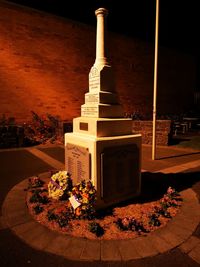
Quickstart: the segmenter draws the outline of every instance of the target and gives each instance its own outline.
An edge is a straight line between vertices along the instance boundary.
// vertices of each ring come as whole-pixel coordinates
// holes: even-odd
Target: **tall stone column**
[[[97,18],[97,22],[96,39],[96,55],[95,66],[98,65],[102,65],[104,66],[109,64],[105,55],[105,46],[106,48],[105,41],[105,20],[108,13],[108,11],[104,8],[100,8],[95,11],[95,14]]]

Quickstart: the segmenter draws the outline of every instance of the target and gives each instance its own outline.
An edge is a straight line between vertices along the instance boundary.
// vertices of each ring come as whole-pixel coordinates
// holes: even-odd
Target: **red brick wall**
[[[95,60],[95,27],[93,27],[58,17],[45,13],[11,4],[2,3],[0,5],[0,115],[13,116],[20,122],[26,121],[31,118],[31,109],[40,115],[48,113],[59,116],[64,120],[70,120],[74,117],[80,116],[80,107],[84,102],[84,95],[88,90],[88,73]],[[154,54],[154,46],[146,43],[109,32],[108,54],[115,73],[117,90],[125,112],[131,112],[138,111],[145,114],[150,114],[152,109],[153,76]],[[161,112],[178,111],[191,103],[194,78],[194,65],[191,58],[180,54],[176,54],[172,51],[161,49],[159,63],[161,70],[159,70],[159,100]],[[179,104],[176,96],[181,92]]]
[[[156,125],[156,144],[159,145],[169,145],[170,142],[172,137],[172,122],[169,120],[157,120]],[[147,121],[133,120],[133,125],[132,123],[134,133],[141,133],[142,135],[142,143],[145,144],[152,144],[152,130],[153,126],[152,121]]]

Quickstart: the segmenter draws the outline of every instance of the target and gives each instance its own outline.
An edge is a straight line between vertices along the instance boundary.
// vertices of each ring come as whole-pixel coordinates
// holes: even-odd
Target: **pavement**
[[[184,200],[180,212],[164,227],[144,237],[140,237],[132,240],[90,240],[78,238],[67,237],[52,231],[34,221],[27,212],[24,199],[26,191],[22,190],[26,187],[28,177],[39,174],[42,177],[46,177],[48,171],[54,169],[64,169],[64,147],[61,145],[46,145],[28,148],[10,149],[0,150],[0,188],[1,192],[0,197],[0,267],[11,266],[46,266],[50,267],[55,265],[59,267],[70,266],[135,266],[139,267],[156,266],[200,266],[200,150],[184,149],[173,146],[164,147],[158,145],[155,162],[151,160],[151,146],[147,145],[142,145],[142,193],[137,202],[142,202],[152,200],[161,197],[168,186],[171,186],[180,192]]]

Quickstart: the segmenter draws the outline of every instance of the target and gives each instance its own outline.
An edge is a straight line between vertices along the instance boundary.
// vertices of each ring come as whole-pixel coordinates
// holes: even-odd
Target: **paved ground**
[[[139,267],[154,266],[200,266],[200,225],[193,225],[199,217],[198,211],[200,195],[200,151],[176,149],[169,147],[158,147],[157,158],[156,162],[151,160],[151,148],[148,146],[143,146],[142,161],[142,168],[144,171],[142,175],[142,197],[137,201],[142,201],[157,197],[163,193],[168,185],[174,186],[178,190],[186,194],[187,204],[183,211],[187,213],[188,219],[180,220],[176,228],[171,227],[163,237],[163,241],[161,245],[166,244],[169,240],[169,250],[164,250],[155,256],[151,253],[145,255],[145,251],[151,251],[151,242],[147,248],[142,248],[138,258],[132,256],[128,258],[123,257],[121,261],[99,260],[97,257],[96,260],[87,258],[81,260],[75,257],[73,261],[63,257],[55,255],[47,251],[43,251],[35,249],[25,243],[16,235],[10,229],[4,221],[4,218],[0,212],[0,266],[40,266],[89,266],[135,266]],[[54,146],[50,147],[38,147],[27,149],[0,150],[0,188],[1,192],[0,197],[1,206],[12,192],[11,190],[21,183],[25,178],[53,169],[59,169],[63,167],[64,159],[64,149],[60,146]],[[121,250],[120,255],[134,255],[138,249],[134,249],[128,244],[124,247],[123,242],[119,243]],[[74,247],[74,253],[80,249],[80,244],[75,240]],[[93,255],[93,246],[88,246],[89,254]],[[17,203],[12,202],[14,209],[17,209]],[[60,244],[59,240],[55,238],[55,243]],[[112,247],[108,245],[107,252]],[[183,232],[185,232],[185,236],[183,238]],[[163,246],[158,246],[161,250]],[[188,232],[192,229],[191,233]]]

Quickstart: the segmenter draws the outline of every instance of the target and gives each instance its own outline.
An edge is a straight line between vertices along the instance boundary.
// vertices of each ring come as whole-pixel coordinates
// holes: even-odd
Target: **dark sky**
[[[145,41],[153,42],[155,34],[155,20],[156,0],[125,0],[121,1],[117,0],[73,0],[69,1],[59,0],[9,0],[11,1],[61,16],[94,25],[96,25],[96,18],[93,12],[100,7],[106,7],[109,11],[109,15],[107,21],[108,30],[139,38]],[[197,6],[199,0],[160,0],[159,33],[159,44],[164,46],[176,48],[176,49],[195,55],[200,55],[199,48],[198,38],[200,22],[199,10]]]

